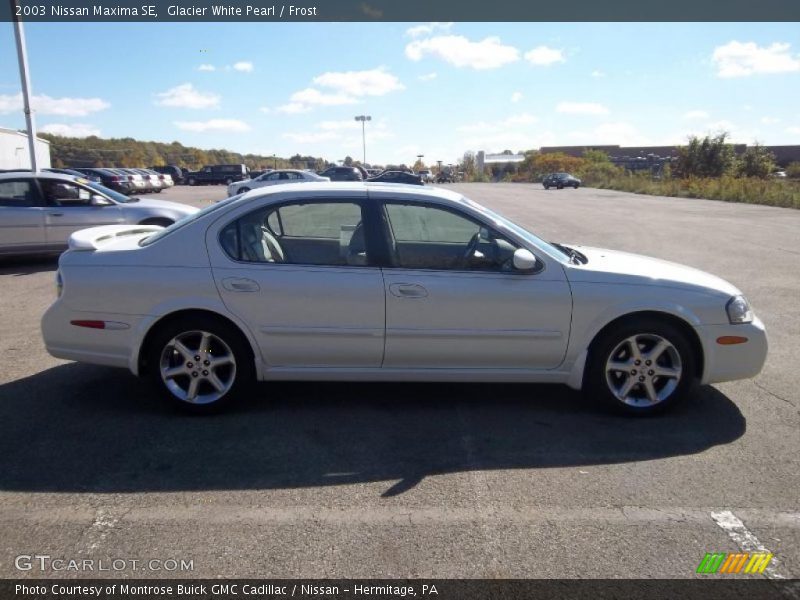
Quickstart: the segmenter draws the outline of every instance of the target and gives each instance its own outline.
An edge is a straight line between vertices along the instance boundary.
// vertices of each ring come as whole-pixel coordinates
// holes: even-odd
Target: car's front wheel
[[[189,186],[193,186],[196,185],[196,179],[194,178],[189,178],[187,182]]]
[[[149,348],[148,361],[148,374],[162,396],[183,410],[194,413],[206,413],[215,412],[233,403],[253,381],[253,359],[247,341],[238,330],[223,321],[211,318],[197,318],[187,317],[170,321],[157,332]]]
[[[680,329],[669,322],[651,318],[635,318],[623,322],[602,334],[592,345],[589,354],[584,391],[613,410],[632,415],[646,415],[658,413],[679,402],[687,396],[693,384],[696,371],[696,362],[691,343]]]

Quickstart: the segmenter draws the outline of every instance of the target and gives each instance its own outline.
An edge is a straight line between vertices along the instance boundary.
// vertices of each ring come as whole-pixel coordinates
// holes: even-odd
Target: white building
[[[0,127],[0,170],[7,169],[31,169],[28,145],[28,136],[24,133]],[[39,169],[51,167],[50,154],[50,143],[38,137],[36,144],[37,165]]]

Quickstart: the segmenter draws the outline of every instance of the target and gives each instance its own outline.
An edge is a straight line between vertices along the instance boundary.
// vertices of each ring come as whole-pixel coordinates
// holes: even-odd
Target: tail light
[[[162,174],[158,176],[159,179],[163,181],[164,179],[165,181],[165,176]]]
[[[109,179],[113,182],[118,182],[120,181],[120,177],[116,176],[113,176]]]
[[[129,181],[135,181],[135,177],[133,175],[129,175],[128,178]]]

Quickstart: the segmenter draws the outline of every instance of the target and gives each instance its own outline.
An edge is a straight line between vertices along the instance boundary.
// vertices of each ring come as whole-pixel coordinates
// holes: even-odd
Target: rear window
[[[212,204],[193,214],[180,219],[169,226],[145,238],[139,242],[139,246],[147,246],[165,237],[196,220],[225,207],[232,202],[240,198],[243,194],[239,194],[228,198],[219,202]]]

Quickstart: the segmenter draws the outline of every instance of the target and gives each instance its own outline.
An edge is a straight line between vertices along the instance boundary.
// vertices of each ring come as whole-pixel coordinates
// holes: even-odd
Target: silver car
[[[70,235],[77,230],[103,225],[138,224],[167,226],[184,217],[197,212],[196,208],[174,202],[129,197],[84,178],[44,172],[33,174],[29,172],[0,173],[0,255],[52,253],[66,249]]]
[[[659,412],[689,395],[696,381],[704,384],[753,377],[761,370],[768,350],[764,328],[737,287],[712,275],[666,261],[611,250],[548,243],[501,216],[447,189],[358,182],[271,186],[212,204],[193,216],[166,229],[142,226],[108,226],[79,231],[70,238],[70,250],[61,255],[57,279],[60,296],[42,318],[45,347],[55,357],[126,368],[150,379],[165,398],[194,413],[216,410],[237,397],[246,397],[252,380],[422,381],[563,383],[614,409],[631,414]]]

